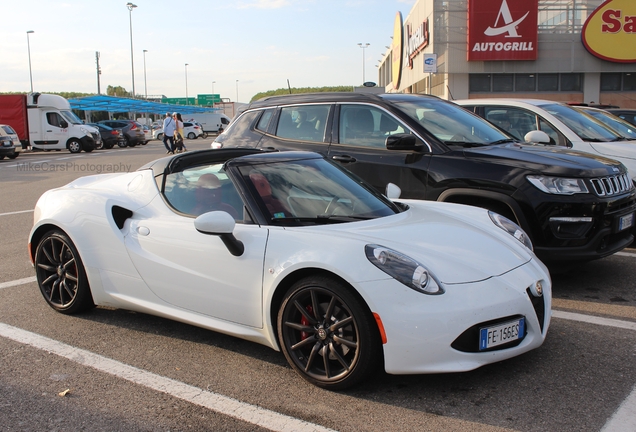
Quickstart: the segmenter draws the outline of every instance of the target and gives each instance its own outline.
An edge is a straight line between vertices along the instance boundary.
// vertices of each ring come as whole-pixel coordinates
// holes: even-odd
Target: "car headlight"
[[[528,235],[518,225],[507,218],[499,214],[492,211],[487,211],[490,217],[494,224],[500,228],[508,233],[515,238],[530,250],[533,251],[533,246],[531,241]]]
[[[441,285],[428,269],[421,264],[409,257],[394,250],[378,245],[371,244],[365,246],[365,253],[370,262],[381,270],[408,287],[422,293],[433,295],[443,294],[444,290]]]
[[[546,193],[562,195],[571,195],[579,193],[588,193],[587,187],[582,179],[564,178],[557,177],[537,176],[527,176],[528,181],[540,190]]]
[[[80,130],[86,135],[91,136],[91,134],[86,128],[82,127],[80,127]]]

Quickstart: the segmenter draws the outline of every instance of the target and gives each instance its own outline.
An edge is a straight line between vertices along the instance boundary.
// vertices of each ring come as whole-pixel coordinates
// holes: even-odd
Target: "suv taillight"
[[[131,129],[132,130],[133,130],[137,129],[137,125],[134,123],[133,122]]]

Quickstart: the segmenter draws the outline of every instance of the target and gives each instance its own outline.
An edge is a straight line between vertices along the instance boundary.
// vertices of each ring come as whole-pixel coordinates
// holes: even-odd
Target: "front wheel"
[[[156,138],[161,141],[163,140],[163,134],[161,133],[159,134],[158,134]]]
[[[94,306],[86,274],[79,254],[75,246],[66,234],[58,230],[54,230],[45,234],[39,242],[35,254],[35,266],[37,280],[42,294],[50,307],[63,314],[72,314],[87,310]]]
[[[361,299],[354,295],[350,288],[337,280],[327,277],[309,277],[299,281],[289,289],[279,310],[277,323],[279,343],[289,363],[303,378],[316,386],[332,390],[338,390],[353,386],[375,370],[382,355],[379,332],[371,313]]]
[[[71,153],[77,153],[81,152],[82,148],[82,146],[79,140],[75,139],[71,139],[68,143],[68,148]]]

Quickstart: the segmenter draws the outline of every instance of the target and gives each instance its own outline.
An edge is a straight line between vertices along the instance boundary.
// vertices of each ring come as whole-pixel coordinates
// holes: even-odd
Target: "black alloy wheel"
[[[356,384],[374,370],[377,366],[377,361],[382,355],[379,331],[371,313],[363,302],[353,295],[349,287],[332,278],[316,276],[303,279],[292,286],[285,297],[278,314],[278,336],[281,347],[289,363],[304,379],[317,386],[332,390],[344,389]]]
[[[66,314],[72,314],[87,310],[94,306],[86,274],[78,252],[73,243],[64,233],[58,230],[53,230],[44,235],[38,244],[35,255],[35,265],[37,281],[43,296],[49,305],[59,312]]]

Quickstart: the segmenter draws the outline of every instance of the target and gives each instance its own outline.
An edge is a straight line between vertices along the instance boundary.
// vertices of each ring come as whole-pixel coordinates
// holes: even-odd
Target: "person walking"
[[[163,122],[163,143],[167,150],[166,154],[174,154],[175,149],[174,144],[174,135],[176,128],[176,121],[170,113],[166,113],[166,116]]]
[[[184,128],[183,120],[181,114],[177,112],[176,111],[173,115],[176,123],[176,130],[177,131],[181,138],[180,143],[181,141],[181,147],[175,151],[179,152],[186,152],[187,150],[185,143],[185,139]]]

